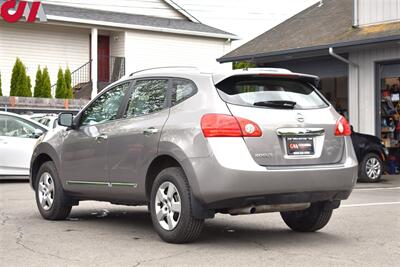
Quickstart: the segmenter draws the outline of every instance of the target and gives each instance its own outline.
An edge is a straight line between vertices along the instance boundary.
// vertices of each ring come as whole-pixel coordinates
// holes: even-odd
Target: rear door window
[[[328,105],[321,96],[317,93],[315,88],[310,84],[301,80],[285,78],[275,78],[247,76],[235,76],[225,80],[216,85],[216,86],[221,97],[225,102],[238,105],[269,108],[284,109],[315,109],[328,107]]]
[[[124,117],[127,118],[137,117],[157,112],[163,110],[166,106],[166,96],[168,87],[169,79],[149,79],[147,80],[140,80],[136,81],[132,94],[130,97],[126,111]]]

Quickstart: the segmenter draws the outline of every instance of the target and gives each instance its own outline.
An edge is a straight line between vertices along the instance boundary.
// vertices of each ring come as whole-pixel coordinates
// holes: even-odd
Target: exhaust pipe
[[[262,213],[279,212],[294,211],[303,210],[309,208],[311,204],[309,203],[295,203],[293,204],[286,204],[266,205],[262,205],[254,206],[254,205],[241,208],[231,209],[227,212],[231,215],[242,215],[255,214]]]

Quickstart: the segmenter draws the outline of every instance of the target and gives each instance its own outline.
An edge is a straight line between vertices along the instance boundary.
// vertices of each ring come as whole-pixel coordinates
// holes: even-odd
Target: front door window
[[[83,112],[81,122],[81,126],[90,125],[94,125],[107,122],[116,119],[126,91],[128,89],[130,82],[121,84],[109,90],[104,93],[99,97]]]

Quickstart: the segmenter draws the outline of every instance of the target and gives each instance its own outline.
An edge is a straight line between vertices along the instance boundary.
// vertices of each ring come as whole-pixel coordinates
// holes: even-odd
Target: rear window
[[[216,85],[216,86],[221,97],[225,102],[238,105],[282,109],[315,109],[327,107],[328,105],[316,91],[314,87],[309,83],[298,80],[283,78],[250,77],[246,76],[236,76],[225,80]]]

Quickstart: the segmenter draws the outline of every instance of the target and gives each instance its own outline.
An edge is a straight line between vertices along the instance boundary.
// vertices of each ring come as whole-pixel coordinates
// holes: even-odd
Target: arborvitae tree
[[[40,66],[38,66],[38,69],[36,75],[34,91],[34,97],[42,97],[43,78],[42,72]]]
[[[10,89],[10,96],[23,96],[28,95],[28,88],[26,71],[25,67],[19,58],[17,58],[12,71],[12,75]]]
[[[27,86],[26,91],[25,91],[23,96],[26,97],[32,97],[32,86],[30,76],[26,76],[27,80]]]
[[[257,65],[251,62],[245,61],[241,61],[237,62],[234,62],[233,64],[233,68],[234,70],[238,69],[242,69],[253,68],[257,67]]]
[[[68,67],[65,71],[64,77],[66,86],[66,96],[65,94],[66,99],[71,99],[73,98],[72,81],[71,72],[69,68]]]
[[[65,99],[66,97],[66,85],[63,72],[61,66],[59,69],[57,81],[55,97],[61,99]]]
[[[48,68],[46,67],[45,67],[42,74],[42,82],[41,97],[46,98],[50,98],[52,97],[51,92],[51,84],[50,77],[48,72]]]
[[[2,96],[2,86],[1,73],[0,74],[0,96]]]

